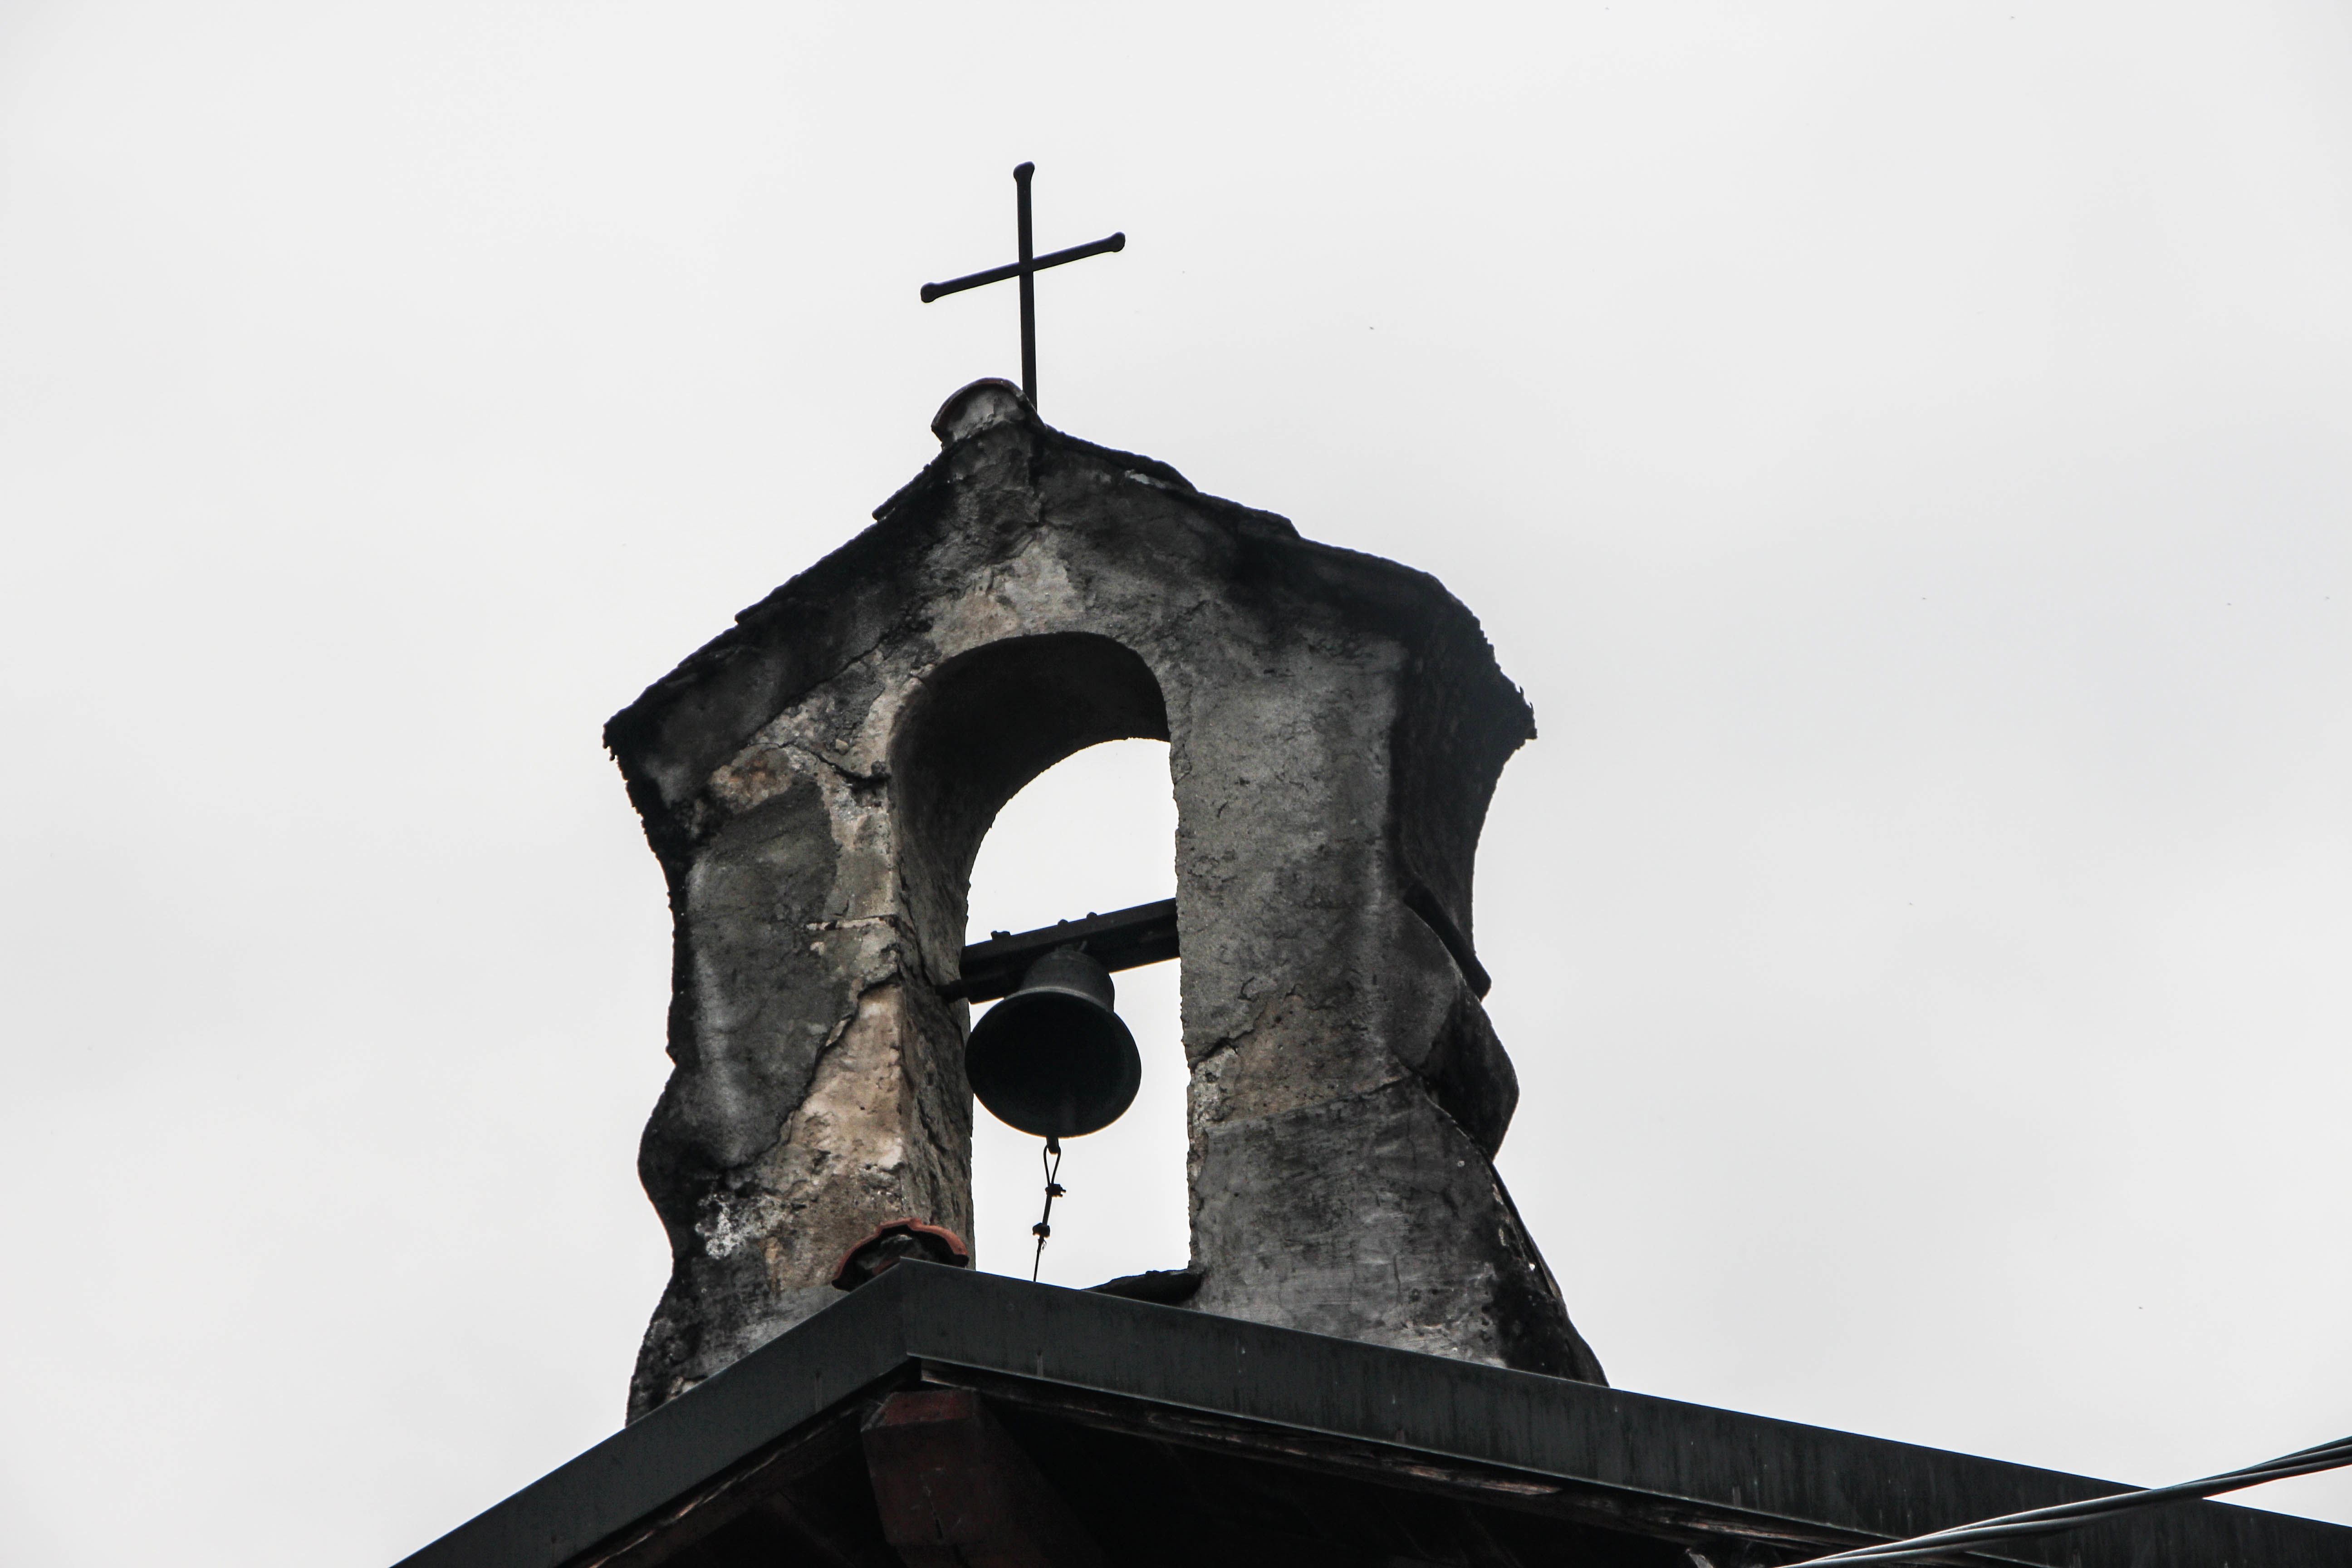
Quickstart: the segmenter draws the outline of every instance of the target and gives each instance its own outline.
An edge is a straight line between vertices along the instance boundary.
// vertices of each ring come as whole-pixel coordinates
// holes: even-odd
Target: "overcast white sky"
[[[1507,773],[1485,836],[1477,933],[1525,1093],[1502,1165],[1588,1336],[1621,1386],[2145,1483],[2198,1475],[2352,1431],[2352,21],[2335,5],[1178,5],[0,2],[0,1562],[377,1568],[607,1434],[667,1259],[632,1160],[662,1078],[667,947],[660,879],[597,738],[601,721],[770,588],[841,542],[933,451],[929,416],[962,382],[1018,370],[1009,289],[919,305],[916,286],[1010,257],[1013,163],[1034,159],[1041,247],[1127,230],[1130,247],[1041,283],[1044,413],[1340,543],[1432,570],[1478,613],[1543,730]],[[1016,802],[984,853],[974,921],[1010,926],[1168,890],[1164,750],[1135,742],[1077,759]],[[1072,1149],[1047,1278],[1076,1285],[1183,1257],[1171,970],[1121,977],[1157,1077],[1129,1122]],[[983,1140],[982,1263],[1025,1273],[1033,1153]],[[2352,1521],[2352,1479],[2286,1482],[2246,1500]]]

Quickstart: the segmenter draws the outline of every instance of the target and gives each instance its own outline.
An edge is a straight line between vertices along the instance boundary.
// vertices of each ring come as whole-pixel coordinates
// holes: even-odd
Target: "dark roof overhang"
[[[1745,1542],[1829,1548],[1892,1538],[2122,1489],[2112,1483],[1614,1389],[910,1261],[903,1264],[405,1560],[400,1568],[558,1568],[576,1561],[664,1562],[663,1531],[697,1534],[757,1488],[743,1480],[811,1434],[831,1429],[854,1451],[858,1417],[887,1392],[926,1383],[978,1388],[995,1407],[1097,1433],[1085,1446],[1099,1465],[1120,1432],[1245,1463],[1450,1497],[1584,1538],[1706,1544]],[[2352,1529],[2218,1503],[2189,1503],[1975,1560],[2105,1568],[2340,1568],[2352,1559]]]

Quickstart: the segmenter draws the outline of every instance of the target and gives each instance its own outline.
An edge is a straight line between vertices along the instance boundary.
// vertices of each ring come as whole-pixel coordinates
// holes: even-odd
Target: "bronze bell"
[[[1024,1133],[1055,1139],[1092,1133],[1118,1119],[1130,1105],[1139,1086],[1140,1058],[1131,1033],[1113,1010],[1115,990],[1108,970],[1074,945],[1049,952],[1029,967],[1019,988],[998,1003],[972,1028],[964,1058],[974,1095],[997,1118]]]

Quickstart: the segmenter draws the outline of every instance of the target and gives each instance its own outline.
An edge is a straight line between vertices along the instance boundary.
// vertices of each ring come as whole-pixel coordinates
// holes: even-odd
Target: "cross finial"
[[[1020,301],[1023,390],[1034,410],[1037,404],[1034,294],[1034,273],[1091,256],[1122,250],[1126,242],[1123,231],[1096,241],[1036,257],[1033,249],[1031,185],[1035,165],[1025,161],[1013,170],[1017,191],[1018,261],[941,283],[922,285],[919,295],[925,303],[975,287],[1018,277],[1020,283]]]

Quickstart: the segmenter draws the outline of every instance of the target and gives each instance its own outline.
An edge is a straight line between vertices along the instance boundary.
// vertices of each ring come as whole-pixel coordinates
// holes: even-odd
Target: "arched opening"
[[[932,975],[959,975],[961,949],[998,931],[1020,932],[1172,896],[1174,820],[1165,703],[1153,671],[1135,651],[1097,634],[1056,633],[1003,639],[956,656],[932,673],[901,719],[891,747],[900,887],[912,935]],[[1178,1018],[1176,963],[1117,973],[1118,1013],[1135,1035],[1144,1075],[1134,1103],[1118,1121],[1087,1137],[1068,1139],[1044,1279],[1077,1287],[1188,1262],[1190,1245],[1185,1166],[1185,1072]],[[975,1152],[974,1262],[987,1270],[1026,1277],[1044,1188],[1043,1140],[1016,1132],[970,1104]]]
[[[1165,742],[1129,738],[1084,748],[1034,779],[998,813],[974,860],[969,889],[967,942],[1165,899],[1174,894],[1173,849],[1176,817]],[[1098,1133],[1065,1141],[1059,1197],[1039,1279],[1080,1288],[1150,1269],[1182,1268],[1190,1251],[1185,1171],[1187,1075],[1179,1024],[1179,960],[1118,972],[1117,1010],[1134,1035],[1142,1062],[1142,1083],[1128,1113]],[[973,1244],[976,1266],[989,1271],[1028,1278],[1043,1196],[1042,1142],[973,1106]]]

